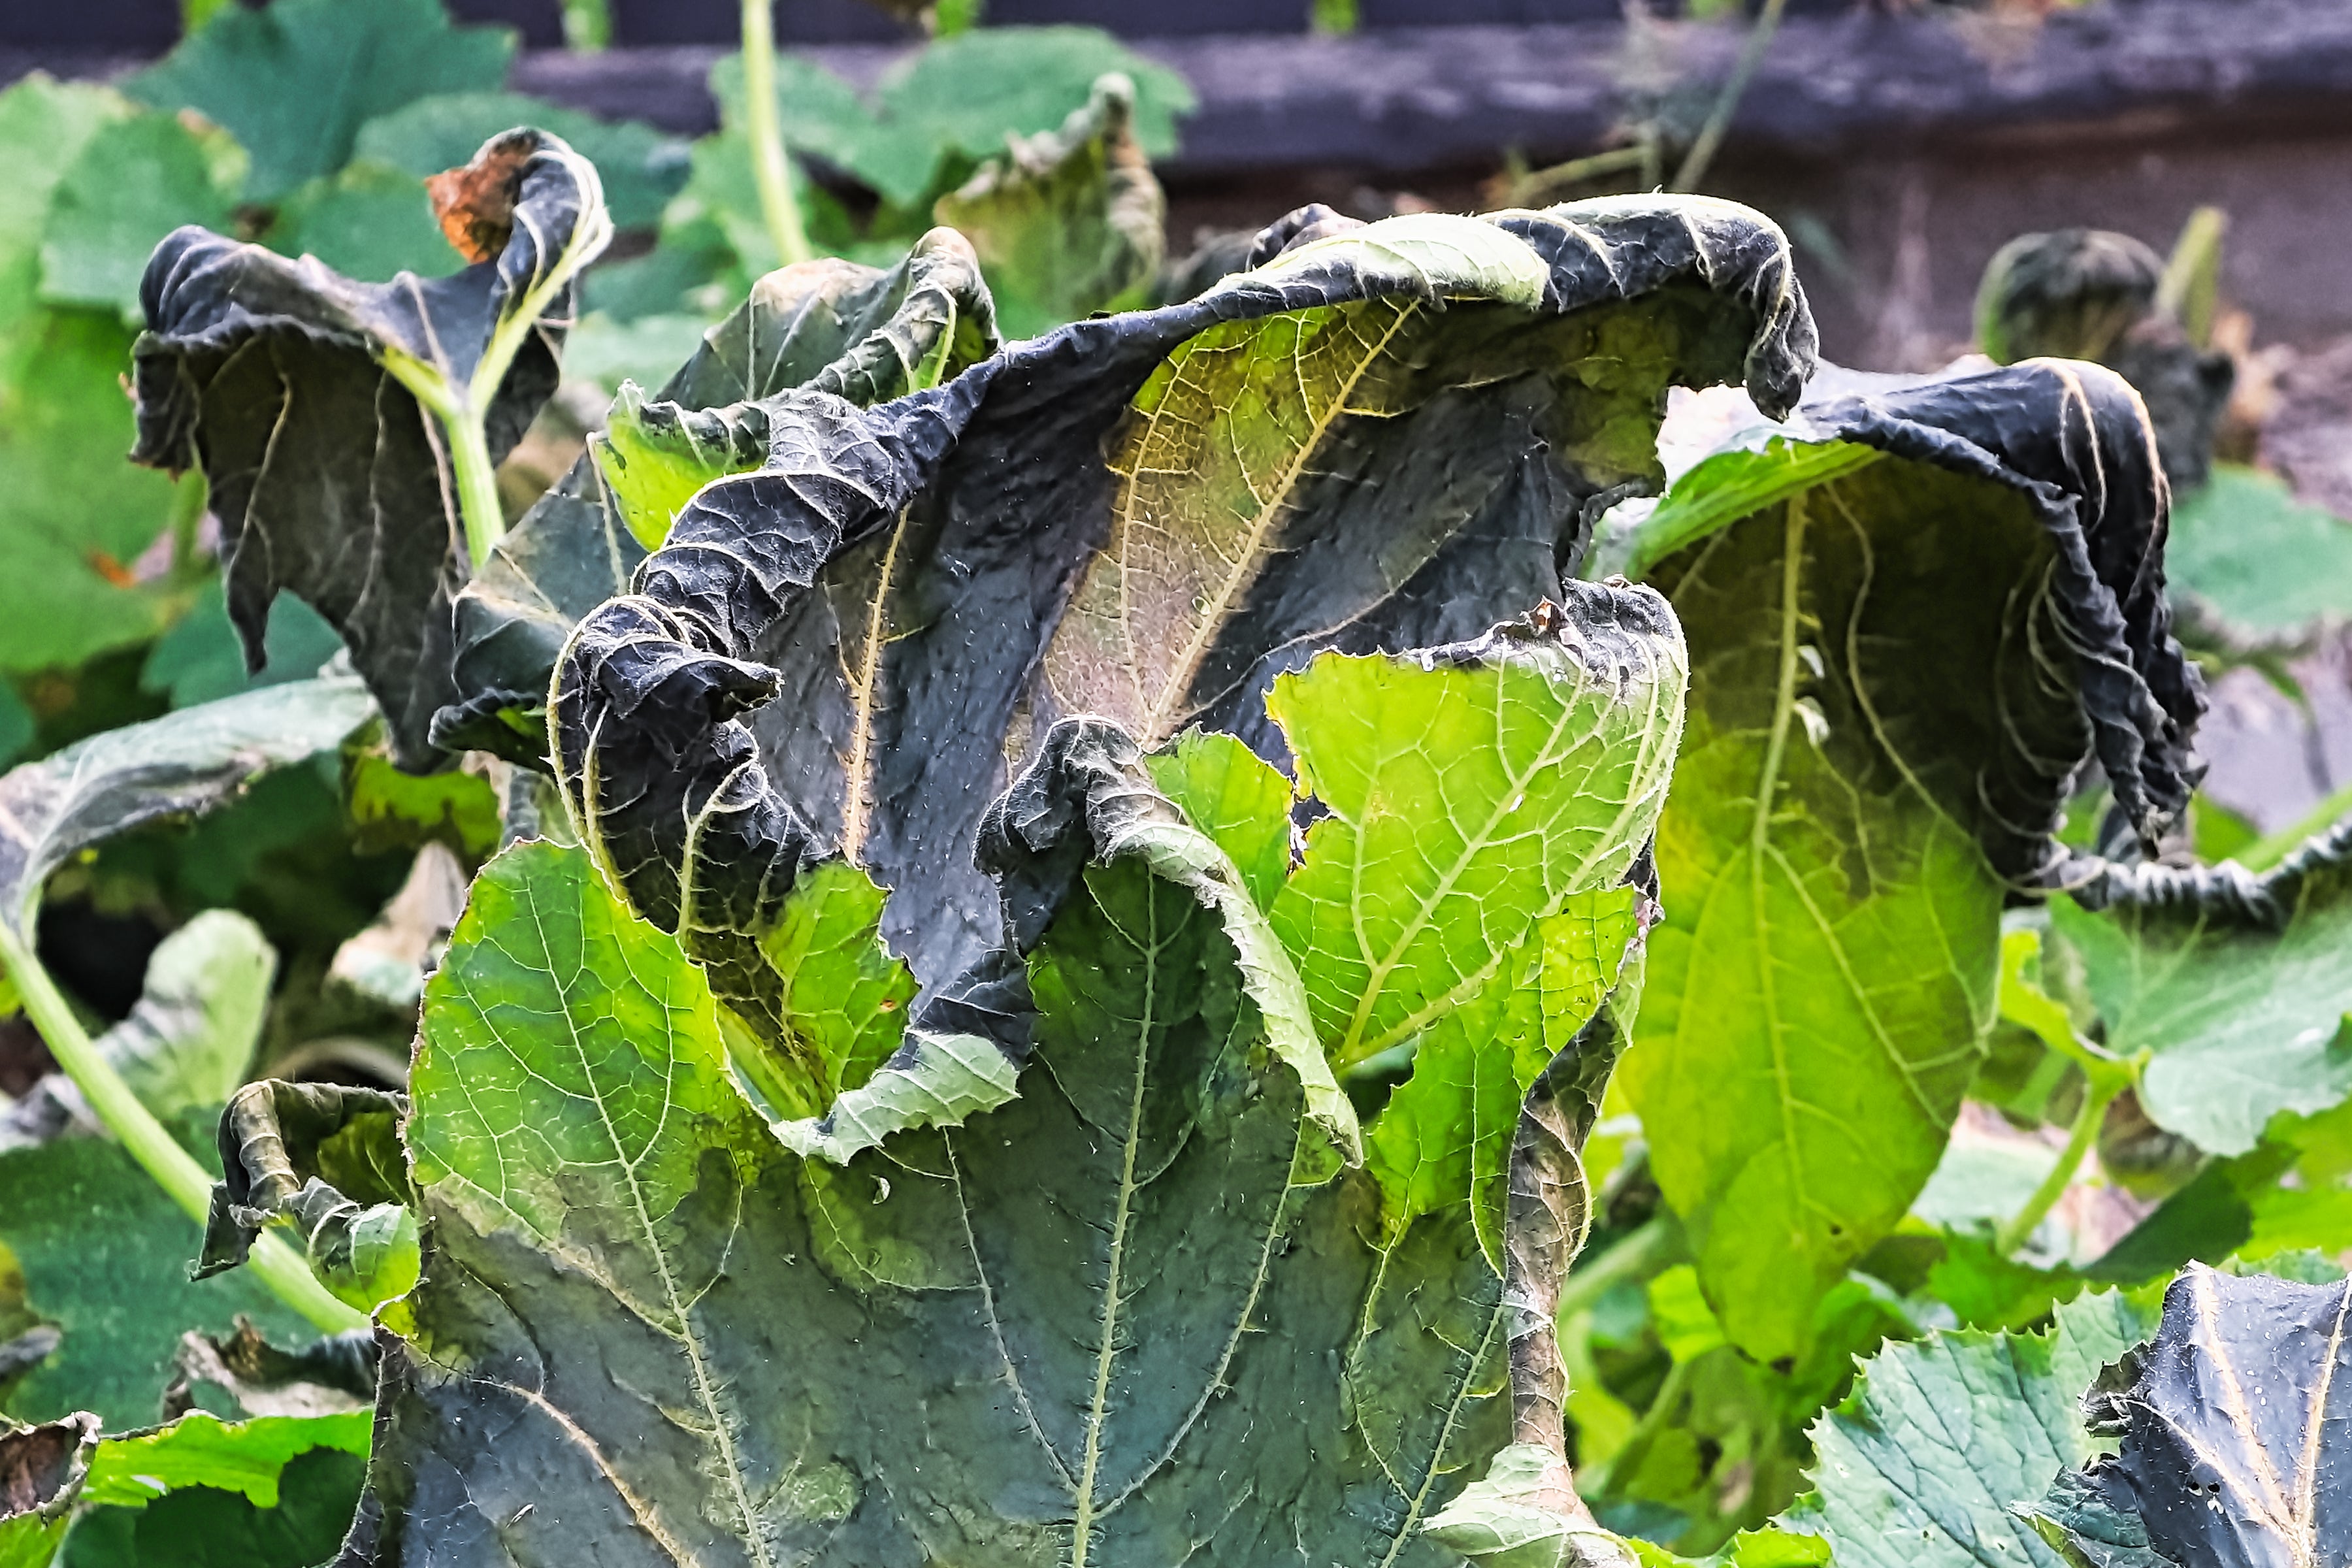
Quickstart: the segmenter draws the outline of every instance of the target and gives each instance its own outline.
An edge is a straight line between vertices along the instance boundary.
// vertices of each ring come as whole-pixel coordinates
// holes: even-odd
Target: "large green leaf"
[[[1689,639],[1693,681],[1685,743],[1657,842],[1667,920],[1651,937],[1650,983],[1625,1084],[1649,1133],[1653,1170],[1690,1231],[1702,1280],[1735,1343],[1767,1361],[1802,1350],[1816,1299],[1905,1214],[1935,1167],[1992,1024],[2005,884],[2043,878],[2060,855],[2051,837],[2074,770],[2095,754],[2126,814],[2150,838],[2187,800],[2187,730],[2202,706],[2197,681],[2169,636],[2158,560],[2165,495],[2137,402],[2120,380],[2094,367],[2042,362],[1816,409],[1789,435],[1734,446],[1688,471],[1626,542],[1632,561],[1672,599]]]
[[[2177,495],[2167,556],[2168,575],[2176,592],[2189,596],[2202,616],[2218,621],[2222,628],[2263,637],[2302,636],[2323,617],[2352,616],[2352,522],[2300,500],[2276,478],[2237,464],[2219,463],[2205,486]]]
[[[164,237],[186,223],[224,228],[231,224],[240,158],[217,131],[201,134],[170,113],[150,110],[110,123],[89,140],[58,184],[41,247],[43,298],[56,304],[98,306],[136,321],[140,312],[140,282],[149,254]]]
[[[99,1508],[78,1519],[58,1560],[58,1568],[309,1568],[331,1560],[348,1530],[364,1480],[363,1458],[333,1447],[316,1447],[293,1457],[280,1472],[278,1502],[264,1507],[232,1490],[208,1486],[180,1487],[142,1509]]]
[[[429,94],[497,90],[502,84],[515,47],[512,35],[499,28],[453,26],[437,0],[372,0],[362,5],[341,0],[287,0],[261,11],[225,6],[165,59],[129,79],[132,95],[166,110],[194,109],[231,132],[252,156],[245,198],[266,202],[282,197],[310,178],[332,174],[348,162],[363,123]]]
[[[2168,1289],[2155,1342],[2100,1380],[2084,1403],[2101,1435],[2120,1439],[2119,1451],[2070,1478],[2027,1513],[2036,1531],[2074,1563],[2116,1568],[2189,1564],[2232,1568],[2335,1563],[2352,1556],[2352,1280],[2318,1286],[2257,1275],[2233,1276],[2193,1266]]]
[[[397,757],[414,768],[431,759],[425,727],[450,694],[451,600],[468,570],[451,476],[457,453],[439,416],[480,430],[488,462],[510,450],[553,387],[575,270],[600,251],[612,234],[594,169],[555,137],[521,130],[489,143],[436,191],[442,222],[474,263],[450,278],[365,284],[198,229],[178,229],[154,252],[142,290],[150,325],[134,350],[140,462],[176,471],[201,465],[221,527],[226,600],[253,668],[261,666],[269,605],[282,588],[306,599],[336,628],[383,710]],[[199,39],[232,26],[274,26],[275,13],[225,13]]]
[[[17,1419],[49,1419],[75,1410],[93,1410],[112,1431],[144,1426],[158,1420],[165,1388],[173,1379],[183,1335],[194,1330],[226,1335],[246,1316],[283,1343],[305,1342],[316,1331],[247,1274],[192,1283],[186,1268],[198,1245],[199,1229],[118,1143],[96,1137],[66,1137],[0,1154],[0,1237],[22,1274],[26,1308],[60,1331],[56,1348],[9,1393],[5,1408]],[[209,1159],[209,1115],[179,1129],[182,1141],[201,1159]]]
[[[1081,742],[1028,798],[1060,811],[1007,818],[994,859],[1045,928],[1028,965],[1039,1011],[1017,1099],[950,1130],[899,1133],[837,1167],[788,1155],[729,1083],[710,994],[674,942],[618,905],[583,857],[536,843],[510,850],[486,871],[429,995],[409,1134],[434,1240],[387,1407],[373,1482],[385,1518],[373,1559],[439,1551],[495,1527],[520,1552],[690,1553],[710,1562],[874,1562],[912,1553],[974,1562],[1155,1562],[1190,1548],[1244,1561],[1302,1546],[1315,1559],[1439,1561],[1412,1533],[1444,1473],[1492,1450],[1486,1396],[1501,1378],[1505,1313],[1498,1282],[1458,1229],[1430,1223],[1405,1236],[1389,1276],[1358,1228],[1372,1200],[1360,1175],[1291,1185],[1303,1146],[1344,1147],[1329,1123],[1312,1137],[1305,1079],[1321,1068],[1295,982],[1223,857],[1124,768]]]
[[[1665,385],[1744,377],[1765,405],[1785,409],[1810,354],[1811,329],[1778,230],[1728,204],[1642,199],[1474,219],[1419,216],[1309,240],[1183,305],[1079,322],[985,360],[952,382],[862,411],[806,391],[769,400],[766,463],[699,489],[622,597],[595,610],[575,629],[554,685],[559,772],[590,843],[643,913],[684,934],[728,1004],[773,1031],[775,984],[753,951],[801,863],[839,853],[890,890],[882,932],[928,989],[944,986],[994,943],[986,887],[965,857],[985,803],[1064,713],[1104,714],[1153,747],[1194,724],[1239,734],[1269,758],[1285,749],[1263,702],[1273,679],[1324,649],[1390,653],[1470,638],[1558,594],[1560,565],[1582,549],[1587,505],[1609,490],[1656,482],[1654,435]]]
[[[158,593],[132,583],[124,570],[163,531],[172,500],[169,482],[121,462],[133,429],[118,382],[131,334],[110,312],[50,310],[40,303],[41,255],[53,197],[67,171],[94,139],[129,116],[131,107],[108,89],[57,82],[37,72],[0,92],[0,151],[12,173],[0,197],[0,543],[15,568],[0,584],[0,669],[23,670],[78,663],[98,653],[152,637],[166,620],[169,606]]]
[[[1656,595],[1573,583],[1567,605],[1501,627],[1485,641],[1402,658],[1328,658],[1276,680],[1267,706],[1297,758],[1300,788],[1329,811],[1308,830],[1303,864],[1274,903],[1271,916],[1304,977],[1325,1049],[1343,1070],[1400,1046],[1541,950],[1523,951],[1538,923],[1571,898],[1620,885],[1654,832],[1674,763],[1685,670],[1679,630]],[[1630,899],[1605,900],[1630,923]],[[1587,921],[1603,918],[1598,902],[1583,909]]]
[[[2272,871],[2252,878],[2233,864],[2186,870],[2077,860],[2066,878],[2074,893],[2052,900],[2052,926],[2081,960],[2089,992],[2107,1026],[2106,1046],[2126,1058],[2147,1052],[2138,1091],[2150,1118],[2212,1153],[2241,1154],[2252,1148],[2272,1118],[2284,1110],[2307,1114],[2327,1110],[2352,1093],[2352,823],[2308,843]]]
[[[2039,1336],[1955,1331],[1887,1348],[1866,1363],[1853,1395],[1815,1426],[1814,1492],[1780,1521],[1780,1528],[1826,1538],[1839,1568],[2063,1568],[2058,1557],[2009,1511],[2012,1504],[2037,1500],[2053,1479],[2086,1460],[2096,1449],[2078,1404],[2095,1378],[2156,1329],[2153,1307],[2111,1291],[2061,1305],[2054,1329]]]
[[[1001,324],[1011,337],[1027,337],[1095,310],[1131,304],[1157,274],[1164,247],[1165,200],[1130,128],[1136,90],[1125,76],[1110,76],[1096,84],[1088,100],[1053,132],[1013,140],[1009,148],[934,206],[936,219],[971,238],[988,277]]]

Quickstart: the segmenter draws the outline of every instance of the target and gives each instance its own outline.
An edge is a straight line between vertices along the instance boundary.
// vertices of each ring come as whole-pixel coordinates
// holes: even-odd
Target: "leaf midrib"
[[[1129,586],[1132,577],[1126,552],[1136,529],[1135,507],[1137,486],[1131,479],[1122,498],[1118,520],[1120,626],[1129,647],[1128,669],[1136,685],[1148,740],[1161,739],[1170,716],[1190,687],[1234,598],[1254,577],[1266,533],[1284,510],[1302,474],[1329,432],[1348,412],[1348,399],[1406,323],[1419,315],[1420,301],[1412,299],[1396,308],[1391,322],[1334,391],[1323,416],[1314,419],[1288,461],[1277,473],[1270,496],[1260,497],[1254,483],[1248,487],[1260,505],[1247,530],[1245,543],[1213,599],[1196,613],[1194,631],[1169,671],[1156,698],[1145,696],[1132,632],[1134,623]],[[1144,438],[1137,444],[1139,472],[1141,459],[1171,399],[1165,395],[1155,407]],[[1299,351],[1295,345],[1290,357],[1295,370]]]

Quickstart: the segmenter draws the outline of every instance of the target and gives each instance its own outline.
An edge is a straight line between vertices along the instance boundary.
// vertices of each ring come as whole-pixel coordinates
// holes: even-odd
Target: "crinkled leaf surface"
[[[154,252],[142,289],[149,327],[134,351],[139,433],[134,460],[174,471],[202,467],[220,523],[226,600],[253,668],[259,668],[270,602],[282,588],[304,598],[336,628],[383,710],[397,757],[411,767],[430,760],[425,726],[450,695],[451,600],[467,570],[444,431],[410,384],[424,385],[482,418],[492,461],[509,451],[556,384],[556,357],[570,313],[571,271],[600,250],[611,233],[594,170],[555,137],[525,131],[485,147],[457,184],[443,222],[483,258],[448,278],[358,284],[310,259],[296,261],[195,228],[177,230]],[[520,339],[496,388],[469,386],[495,336]],[[275,14],[236,14],[220,22],[269,26]]]
[[[337,0],[290,0],[262,11],[224,8],[163,61],[131,79],[125,86],[137,98],[167,110],[194,109],[231,132],[253,157],[244,197],[256,201],[274,201],[311,177],[331,174],[347,163],[364,122],[429,94],[494,90],[501,87],[513,53],[513,35],[500,28],[454,26],[436,0],[377,0],[357,6]]]
[[[1001,324],[1010,337],[1027,337],[1097,310],[1129,304],[1158,271],[1164,246],[1165,199],[1132,131],[1135,85],[1123,75],[1110,75],[1095,83],[1088,100],[1051,133],[1012,138],[1007,150],[934,205],[936,220],[971,237],[988,277]]]
[[[2058,1508],[2044,1504],[2034,1524],[2103,1567],[2169,1563],[2230,1568],[2315,1568],[2352,1556],[2352,1281],[2310,1284],[2254,1274],[2236,1276],[2193,1265],[2168,1288],[2156,1339],[2085,1398],[2085,1409],[2105,1435],[2121,1438],[2118,1451],[2061,1482]],[[2138,1557],[2094,1550],[2097,1544],[2139,1550]]]
[[[268,1080],[246,1085],[223,1110],[215,1138],[224,1179],[216,1184],[194,1277],[205,1279],[242,1263],[264,1226],[282,1225],[326,1289],[365,1313],[403,1294],[417,1280],[419,1234],[396,1125],[406,1100],[384,1090],[336,1084]]]
[[[759,465],[765,458],[770,430],[761,400],[814,381],[852,400],[886,399],[962,369],[993,350],[996,342],[988,298],[968,244],[950,231],[932,231],[895,268],[884,270],[828,258],[782,269],[760,279],[742,306],[706,333],[697,351],[649,403],[625,384],[605,435],[495,548],[484,571],[457,601],[457,687],[465,702],[439,721],[446,743],[478,746],[544,766],[544,719],[514,722],[499,715],[543,709],[550,672],[574,622],[626,586],[649,549],[662,542],[677,509],[709,479]]]
[[[1810,410],[1796,437],[1719,454],[1691,469],[1635,533],[1632,549],[1683,620],[1694,673],[1686,731],[1657,847],[1668,917],[1653,937],[1649,986],[1625,1085],[1652,1137],[1653,1170],[1691,1233],[1703,1282],[1734,1342],[1764,1360],[1801,1351],[1815,1299],[1904,1215],[1936,1165],[1993,1018],[2004,881],[2044,875],[2066,784],[2087,755],[2099,757],[2127,811],[2151,835],[2188,796],[2186,731],[2202,706],[2195,676],[2170,638],[2158,562],[2164,492],[2137,404],[2123,382],[2095,367],[2043,362]]]
[[[194,815],[225,802],[261,773],[336,748],[371,717],[372,702],[358,680],[341,677],[286,683],[101,733],[0,777],[0,915],[25,934],[47,875],[77,852],[139,825],[163,816]]]
[[[1063,712],[1107,714],[1152,746],[1198,721],[1281,754],[1262,700],[1274,678],[1328,647],[1365,654],[1469,638],[1559,593],[1559,571],[1582,547],[1585,503],[1608,488],[1654,481],[1657,400],[1667,384],[1745,377],[1763,405],[1785,409],[1811,353],[1811,329],[1777,229],[1727,204],[1642,199],[1475,219],[1412,217],[1310,242],[1183,305],[1078,323],[1005,351],[936,389],[863,411],[810,392],[773,401],[766,464],[702,489],[622,596],[581,623],[556,685],[561,774],[598,851],[647,917],[683,931],[731,1005],[772,1016],[773,987],[748,952],[801,861],[839,851],[892,891],[883,933],[929,990],[946,984],[992,942],[992,901],[964,858],[985,803]]]
[[[2053,1478],[2084,1462],[2095,1450],[2078,1403],[2095,1377],[2155,1330],[2154,1310],[2110,1291],[2059,1306],[2054,1328],[2042,1335],[1946,1331],[1916,1343],[1891,1345],[1866,1362],[1853,1394],[1812,1428],[1818,1457],[1810,1475],[1816,1489],[1780,1521],[1780,1528],[1824,1537],[1841,1568],[2063,1568],[2060,1558],[2009,1510],[2011,1504],[2039,1498]]]
[[[2122,1056],[2148,1053],[2138,1088],[2149,1117],[2213,1154],[2241,1154],[2252,1149],[2278,1111],[2321,1112],[2352,1096],[2352,1036],[2344,1024],[2352,1003],[2352,825],[2345,824],[2304,846],[2273,870],[2253,878],[2233,864],[2188,870],[2077,862],[2067,877],[2077,891],[2052,900],[2053,927],[2081,959],[2091,994],[2107,1026],[2107,1046]]]
[[[98,1436],[98,1419],[88,1413],[79,1413],[55,1422],[16,1429],[0,1436],[0,1568],[47,1568],[67,1525]]]

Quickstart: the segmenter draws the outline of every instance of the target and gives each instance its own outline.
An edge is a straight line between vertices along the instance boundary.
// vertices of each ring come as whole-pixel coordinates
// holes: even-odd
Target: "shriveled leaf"
[[[2309,842],[2271,871],[2253,877],[2233,864],[2188,869],[2077,860],[2063,876],[2074,892],[2052,900],[2053,928],[2081,958],[2091,994],[2107,1026],[2107,1046],[2123,1056],[2149,1054],[2139,1082],[2140,1100],[2152,1119],[2212,1153],[2239,1155],[2252,1148],[2271,1118],[2284,1110],[2307,1114],[2326,1110],[2352,1095],[2352,1037],[2345,1024],[2352,998],[2352,822]]]
[[[289,0],[261,11],[226,6],[162,62],[131,78],[125,85],[131,95],[165,110],[194,109],[234,135],[253,159],[244,195],[250,201],[274,201],[311,177],[335,173],[349,160],[364,122],[430,94],[499,89],[515,50],[512,34],[495,27],[455,26],[436,0],[377,0],[357,6],[336,0]]]
[[[991,284],[1000,321],[1011,337],[1027,337],[1097,310],[1138,303],[1143,288],[1157,275],[1164,247],[1165,199],[1131,129],[1136,87],[1125,76],[1113,74],[1096,82],[1088,100],[1054,132],[1012,139],[1008,149],[934,206],[935,219],[971,238]]]
[[[165,1389],[174,1379],[181,1338],[192,1329],[226,1336],[244,1316],[285,1344],[307,1342],[316,1331],[249,1276],[192,1283],[186,1266],[199,1241],[199,1229],[120,1145],[100,1138],[68,1137],[0,1154],[0,1236],[22,1272],[26,1307],[60,1332],[53,1349],[9,1392],[5,1411],[19,1419],[46,1420],[80,1408],[96,1412],[111,1431],[146,1426],[160,1418]],[[208,1116],[177,1124],[176,1131],[199,1160],[210,1161]]]
[[[398,1015],[411,1016],[421,1000],[425,981],[462,908],[467,879],[463,866],[446,845],[435,842],[419,849],[406,879],[375,921],[338,946],[329,970],[329,978]]]
[[[1414,655],[1324,659],[1276,680],[1268,707],[1298,760],[1300,787],[1330,811],[1307,830],[1304,862],[1275,903],[1272,918],[1306,980],[1324,1047],[1343,1070],[1404,1043],[1490,983],[1544,920],[1569,900],[1621,883],[1654,833],[1673,767],[1686,671],[1680,632],[1659,596],[1643,590],[1570,584],[1567,603],[1499,627],[1485,639]]]
[[[96,1446],[100,1426],[97,1417],[83,1411],[51,1423],[22,1427],[0,1435],[0,1568],[47,1568],[64,1534]]]
[[[164,939],[149,960],[142,994],[129,1016],[96,1038],[95,1047],[152,1112],[163,1119],[224,1103],[242,1081],[259,1038],[277,968],[277,953],[256,925],[243,914],[219,909],[206,911]],[[98,1120],[69,1079],[53,1071],[0,1116],[0,1149],[42,1140],[74,1123],[91,1134],[100,1131]]]
[[[372,704],[362,684],[349,678],[325,678],[270,687],[100,734],[0,777],[0,914],[29,942],[32,912],[47,875],[82,849],[160,817],[195,815],[227,801],[260,774],[337,747],[371,715]]]
[[[512,1552],[579,1557],[653,1550],[714,1562],[1163,1562],[1174,1556],[1438,1564],[1448,1558],[1418,1530],[1465,1465],[1482,1464],[1510,1434],[1495,1393],[1563,1258],[1530,1259],[1509,1294],[1470,1241],[1465,1215],[1429,1216],[1378,1253],[1371,1184],[1343,1168],[1301,1178],[1302,1152],[1347,1150],[1307,1091],[1321,1065],[1297,980],[1224,856],[1152,790],[1131,745],[1100,726],[1067,725],[995,814],[982,852],[1003,882],[1008,926],[1035,943],[1024,964],[1035,1010],[1015,1099],[950,1126],[894,1132],[835,1165],[790,1154],[730,1085],[714,1002],[675,940],[628,914],[581,854],[525,843],[490,864],[428,996],[408,1134],[431,1223],[414,1342],[398,1348],[373,1477],[383,1524],[361,1543],[363,1562],[450,1551],[495,1529]],[[1609,1049],[1558,1069],[1569,1089],[1531,1100],[1527,1202],[1552,1213],[1551,1245],[1582,1230],[1565,1182]],[[1530,1373],[1528,1422],[1539,1430],[1542,1382]]]
[[[2122,382],[2095,367],[2042,362],[1811,409],[1790,437],[1725,451],[1692,468],[1633,534],[1633,556],[1673,602],[1688,637],[1694,679],[1685,742],[1658,838],[1658,873],[1669,895],[1625,1086],[1648,1131],[1657,1179],[1690,1230],[1702,1279],[1735,1343],[1765,1360],[1801,1351],[1815,1300],[1904,1215],[1935,1168],[1993,1021],[2005,884],[2046,876],[2062,854],[2051,837],[2076,767],[2095,755],[2128,816],[2152,841],[2189,793],[2186,731],[2202,708],[2198,680],[2170,637],[2158,562],[2165,498],[2137,404]]]
[[[1184,305],[1083,322],[1003,352],[936,389],[862,411],[809,391],[771,401],[766,465],[703,488],[621,597],[581,623],[555,684],[560,773],[590,841],[638,909],[684,936],[730,1005],[774,1030],[773,986],[750,952],[801,863],[838,852],[891,890],[882,933],[928,989],[943,985],[993,943],[992,906],[964,856],[986,799],[1065,711],[1107,713],[1153,747],[1197,721],[1281,754],[1262,696],[1275,678],[1329,647],[1370,654],[1469,638],[1559,593],[1559,569],[1582,547],[1584,503],[1612,487],[1652,480],[1657,399],[1667,384],[1746,377],[1762,404],[1785,409],[1810,353],[1811,331],[1778,231],[1727,204],[1642,199],[1475,220],[1417,216],[1311,242]]]
[[[418,180],[467,162],[483,142],[513,127],[531,124],[561,138],[597,167],[614,224],[623,229],[648,227],[658,222],[663,206],[677,194],[687,172],[684,142],[635,121],[610,121],[540,99],[507,90],[436,92],[365,121],[353,142],[352,157],[396,169]]]
[[[313,1417],[267,1416],[229,1423],[206,1411],[194,1411],[158,1429],[106,1439],[93,1454],[81,1495],[84,1503],[136,1508],[183,1487],[207,1487],[237,1493],[264,1509],[278,1506],[280,1474],[294,1457],[321,1446],[364,1457],[369,1450],[372,1411],[357,1410]]]
[[[1818,1456],[1810,1476],[1816,1489],[1780,1521],[1780,1529],[1823,1537],[1841,1568],[2063,1568],[2059,1558],[2008,1510],[2011,1504],[2038,1498],[2054,1477],[2083,1463],[2096,1450],[2077,1404],[2096,1375],[2155,1330],[2155,1311],[2111,1291],[2061,1305],[2054,1328],[2039,1336],[1948,1331],[1916,1343],[1892,1345],[1866,1362],[1853,1394],[1812,1428]]]
[[[2176,594],[2188,595],[2201,618],[2215,620],[2222,629],[2256,638],[2300,637],[2323,617],[2352,616],[2352,522],[2296,499],[2281,479],[2237,464],[2219,463],[2205,486],[2176,495],[2166,569]]]
[[[637,566],[665,538],[677,510],[710,479],[764,461],[770,432],[760,401],[822,378],[826,390],[861,401],[894,395],[961,370],[996,347],[990,303],[969,246],[950,231],[933,231],[891,270],[825,258],[763,277],[742,305],[714,328],[649,405],[625,385],[606,433],[493,552],[486,570],[457,600],[457,690],[463,701],[438,722],[446,744],[478,746],[533,765],[545,766],[543,702],[558,653],[577,618],[628,587]]]
[[[207,1279],[240,1265],[265,1226],[282,1226],[328,1289],[368,1313],[407,1290],[418,1278],[418,1234],[396,1122],[407,1110],[404,1097],[373,1089],[271,1080],[246,1085],[228,1104],[220,1117],[216,1144],[225,1178],[214,1189],[211,1213],[194,1278]]]
[[[174,471],[202,466],[220,523],[227,605],[254,668],[260,666],[269,604],[282,588],[301,596],[334,626],[382,706],[399,762],[419,768],[432,758],[425,726],[450,694],[450,598],[466,579],[467,560],[451,485],[449,439],[427,404],[482,420],[491,461],[510,450],[553,387],[574,271],[601,250],[612,232],[593,168],[556,138],[527,130],[484,146],[475,163],[453,174],[443,226],[481,260],[446,279],[367,284],[194,228],[174,232],[152,258],[142,291],[149,323],[133,353],[139,433],[134,460]],[[223,16],[222,24],[272,26],[275,13]],[[497,384],[474,385],[487,364]]]
[[[2352,1555],[2352,1280],[2315,1286],[2260,1275],[2233,1276],[2192,1265],[2168,1290],[2157,1336],[2087,1394],[2084,1408],[2103,1436],[2120,1438],[2119,1450],[2061,1482],[2053,1497],[2032,1510],[2036,1530],[2064,1543],[2070,1559],[2116,1568],[2148,1568],[2163,1563],[2236,1568],[2333,1563]]]

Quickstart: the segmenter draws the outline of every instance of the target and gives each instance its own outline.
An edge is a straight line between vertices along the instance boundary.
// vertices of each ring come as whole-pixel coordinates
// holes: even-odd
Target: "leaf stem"
[[[765,224],[782,267],[810,259],[813,253],[793,192],[776,100],[775,52],[772,0],[741,0],[741,26],[747,138]]]
[[[2106,1110],[2128,1081],[2114,1074],[2093,1074],[2086,1081],[2084,1099],[2072,1126],[2069,1139],[2052,1170],[2021,1208],[1996,1230],[1993,1244],[1996,1254],[2006,1258],[2025,1243],[2072,1183],[2102,1125]]]
[[[450,439],[452,464],[471,569],[476,574],[482,571],[492,548],[503,535],[505,525],[503,507],[497,489],[496,468],[488,448],[484,422],[478,416],[460,416],[443,420]]]
[[[1675,178],[1671,190],[1683,193],[1693,191],[1705,175],[1727,131],[1749,81],[1758,69],[1785,11],[1787,0],[1764,0],[1730,77],[1726,81],[1707,118]]]
[[[208,1220],[214,1180],[149,1110],[100,1052],[31,949],[8,920],[0,916],[0,956],[24,1005],[56,1059],[104,1124],[147,1173],[201,1227]],[[325,1333],[366,1327],[369,1320],[327,1291],[299,1256],[276,1237],[265,1233],[252,1251],[248,1262],[274,1294]]]

